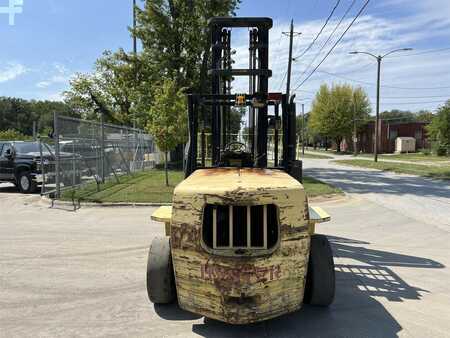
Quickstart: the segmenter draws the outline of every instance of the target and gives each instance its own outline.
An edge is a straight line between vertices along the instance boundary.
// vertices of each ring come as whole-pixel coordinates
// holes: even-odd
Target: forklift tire
[[[328,306],[333,302],[335,294],[335,274],[333,256],[332,250],[326,235],[318,235],[316,234],[311,236],[310,254],[307,273],[304,299],[304,303],[317,306]]]
[[[169,237],[162,238],[158,237],[153,239],[149,252],[147,270],[147,291],[150,301],[156,304],[167,304],[173,302],[176,297],[175,281],[172,262],[170,243]]]
[[[35,192],[37,188],[37,184],[36,183],[32,178],[29,172],[24,171],[24,172],[19,173],[17,180],[17,186],[20,192],[26,194],[31,194]]]

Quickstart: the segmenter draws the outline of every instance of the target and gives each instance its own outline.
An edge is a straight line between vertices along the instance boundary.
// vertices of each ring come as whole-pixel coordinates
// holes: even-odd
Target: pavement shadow
[[[400,302],[405,299],[420,300],[421,294],[429,291],[410,285],[388,267],[429,268],[437,269],[445,267],[441,263],[425,258],[394,253],[386,251],[374,250],[364,247],[371,243],[351,239],[329,236],[335,258],[342,258],[352,262],[348,264],[336,264],[336,295],[335,302],[328,308],[323,308],[306,305],[299,311],[264,322],[248,325],[236,326],[205,318],[204,324],[193,324],[192,332],[204,337],[259,337],[263,336],[284,337],[397,337],[402,327],[383,305],[373,297],[385,297],[386,301]]]
[[[380,193],[397,195],[402,194],[408,194],[420,196],[438,197],[441,198],[443,197],[450,198],[450,181],[440,180],[435,180],[419,177],[395,175],[397,176],[387,176],[383,171],[369,171],[349,169],[327,168],[308,168],[304,170],[305,174],[326,182],[342,189],[348,193]]]
[[[0,184],[0,193],[19,193],[18,189],[12,184]]]

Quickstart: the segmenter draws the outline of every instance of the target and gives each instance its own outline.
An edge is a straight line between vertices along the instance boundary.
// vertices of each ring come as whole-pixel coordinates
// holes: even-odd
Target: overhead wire
[[[338,0],[327,18],[324,24],[321,28],[320,30],[313,40],[301,54],[293,58],[299,58],[306,54],[312,47],[320,36],[325,28],[328,24],[329,21],[334,14],[334,13],[339,5],[341,0]]]
[[[343,33],[341,35],[328,52],[320,62],[306,78],[294,89],[296,89],[300,88],[317,70],[323,63],[333,51],[335,48],[341,41],[344,37],[348,31],[353,25],[364,10],[368,5],[370,2],[370,0],[366,0],[366,1],[354,18]]]
[[[315,56],[306,67],[304,71],[300,74],[299,78],[299,82],[302,77],[308,70],[322,52],[325,47],[334,35],[337,30],[340,26],[356,2],[356,0],[353,0],[349,7],[347,9],[344,14],[331,33],[328,37],[327,39]]]
[[[434,87],[405,87],[386,85],[380,85],[380,87],[387,88],[397,89],[408,90],[429,90],[446,89],[450,89],[450,86]],[[316,72],[327,74],[335,77],[344,79],[345,80],[363,84],[372,86],[376,86],[376,83],[375,83],[359,80],[354,79],[344,76],[329,72],[328,71],[321,70]]]

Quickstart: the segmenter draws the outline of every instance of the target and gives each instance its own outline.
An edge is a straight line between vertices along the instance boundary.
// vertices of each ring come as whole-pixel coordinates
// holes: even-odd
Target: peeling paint
[[[310,238],[308,231],[307,201],[302,185],[285,173],[280,170],[236,168],[199,169],[176,188],[174,192],[171,231],[172,258],[176,279],[177,294],[180,307],[186,310],[229,323],[240,324],[260,321],[298,310],[302,303],[309,252]],[[279,210],[280,242],[273,253],[256,257],[237,256],[227,257],[209,253],[201,246],[203,208],[207,203],[229,205],[253,205],[276,204]]]

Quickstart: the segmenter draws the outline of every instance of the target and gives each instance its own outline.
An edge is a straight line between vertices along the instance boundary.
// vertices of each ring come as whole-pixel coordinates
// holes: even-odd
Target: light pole
[[[379,118],[380,96],[380,87],[381,61],[387,56],[396,52],[405,51],[411,51],[413,48],[404,48],[393,50],[383,55],[378,55],[378,56],[368,52],[353,51],[348,54],[365,54],[375,58],[377,61],[377,97],[376,110],[375,133],[374,156],[374,161],[377,162],[378,160],[379,133]]]

